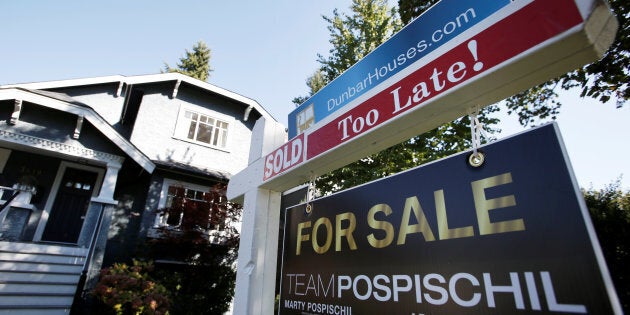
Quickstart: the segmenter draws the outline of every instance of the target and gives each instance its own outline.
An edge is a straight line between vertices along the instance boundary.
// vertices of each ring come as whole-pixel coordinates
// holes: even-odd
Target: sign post
[[[245,199],[234,306],[235,314],[272,314],[277,249],[273,244],[278,233],[279,201],[280,193],[318,176],[429,130],[465,114],[472,108],[491,104],[520,91],[593,61],[600,57],[613,41],[618,24],[603,0],[491,0],[485,1],[443,0],[444,7],[437,5],[419,18],[431,31],[429,37],[409,31],[403,40],[395,39],[393,45],[385,44],[380,47],[394,47],[394,55],[387,51],[384,55],[394,59],[374,59],[369,71],[342,83],[346,90],[329,114],[315,122],[315,104],[293,118],[306,122],[312,120],[314,124],[287,142],[281,126],[263,122],[255,126],[249,167],[232,177],[228,186],[228,199],[239,201]],[[456,16],[444,15],[453,7],[459,8]],[[390,70],[389,65],[392,61],[398,68]],[[398,49],[408,42],[406,50]],[[424,29],[423,25],[415,25],[418,30]]]
[[[276,270],[281,192],[271,190],[258,187],[254,179],[262,177],[262,168],[259,164],[263,153],[281,145],[286,141],[286,134],[282,125],[261,119],[256,122],[253,131],[253,136],[249,160],[251,166],[230,182],[230,190],[239,192],[238,198],[234,199],[243,204],[243,209],[238,256],[237,271],[234,301],[233,306],[233,314],[273,314],[275,294]]]

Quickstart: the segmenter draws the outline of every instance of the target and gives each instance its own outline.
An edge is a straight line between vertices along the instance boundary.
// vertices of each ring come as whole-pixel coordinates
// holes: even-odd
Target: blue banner
[[[470,28],[511,3],[511,0],[443,0],[435,5],[335,79],[289,114],[288,119],[289,138],[292,138],[386,80]]]

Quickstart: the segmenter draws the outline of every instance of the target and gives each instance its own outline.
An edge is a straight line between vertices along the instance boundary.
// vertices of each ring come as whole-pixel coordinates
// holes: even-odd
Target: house
[[[203,193],[216,183],[226,183],[231,176],[247,166],[252,130],[257,119],[275,120],[272,116],[254,100],[178,73],[137,76],[113,76],[0,86],[0,234],[0,314],[67,314],[72,303],[81,273],[86,271],[88,285],[96,280],[102,265],[126,257],[133,251],[138,240],[154,235],[157,227],[167,225],[176,228],[182,217],[165,217],[154,212],[168,203],[169,187],[184,187],[190,195]]]

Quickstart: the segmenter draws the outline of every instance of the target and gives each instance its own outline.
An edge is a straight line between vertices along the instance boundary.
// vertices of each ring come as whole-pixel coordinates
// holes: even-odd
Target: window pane
[[[195,122],[191,122],[188,133],[187,138],[190,139],[194,139],[195,137],[195,132],[197,127],[197,123]]]
[[[211,127],[205,124],[200,124],[196,140],[201,142],[208,143],[209,145],[212,136],[212,132]]]
[[[186,197],[189,198],[194,199],[195,195],[195,191],[190,189],[187,189],[186,192]]]
[[[195,198],[199,200],[203,200],[203,198],[204,192],[200,191],[196,191],[196,195]]]
[[[224,131],[220,134],[222,134],[221,142],[220,142],[219,146],[225,148],[227,144],[227,131]]]
[[[221,132],[217,129],[218,130],[215,130],[214,136],[212,140],[212,144],[216,146],[219,145],[218,140],[220,135],[219,132]]]

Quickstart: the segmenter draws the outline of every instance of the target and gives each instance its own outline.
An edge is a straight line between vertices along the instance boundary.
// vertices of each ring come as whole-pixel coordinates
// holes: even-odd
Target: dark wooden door
[[[65,171],[47,221],[45,229],[42,237],[42,241],[69,243],[77,243],[92,194],[98,173],[92,171],[82,170],[68,167]]]

